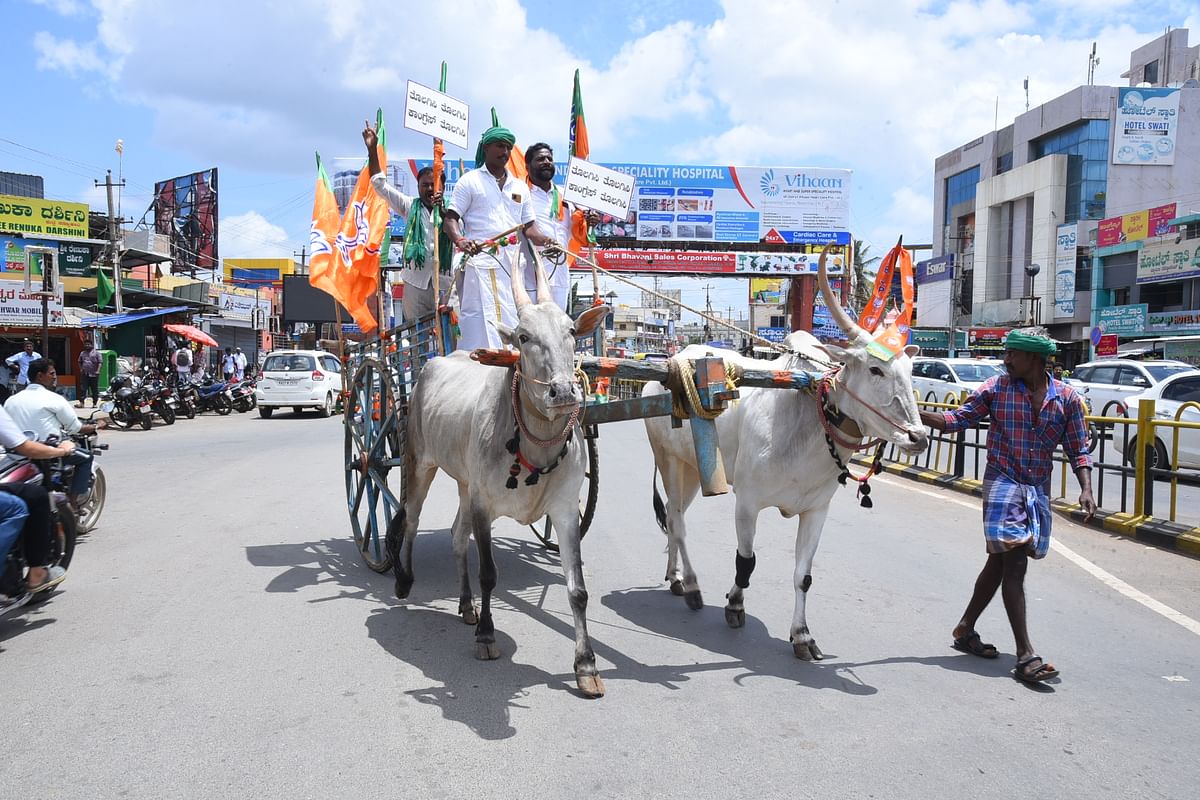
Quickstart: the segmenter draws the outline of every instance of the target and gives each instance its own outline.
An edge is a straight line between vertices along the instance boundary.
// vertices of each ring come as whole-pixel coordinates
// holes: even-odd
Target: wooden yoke
[[[728,400],[736,397],[738,393],[727,389],[725,363],[720,357],[706,357],[695,360],[693,379],[698,398],[706,414],[693,413],[690,418],[690,428],[696,455],[696,462],[703,496],[726,494],[729,490],[719,444],[715,418],[727,405]]]

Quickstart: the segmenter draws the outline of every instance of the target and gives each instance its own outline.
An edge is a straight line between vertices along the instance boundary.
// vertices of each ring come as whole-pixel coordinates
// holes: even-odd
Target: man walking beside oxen
[[[937,430],[956,431],[971,427],[990,417],[987,439],[987,462],[983,487],[984,532],[988,555],[965,612],[953,632],[954,648],[989,659],[999,656],[995,646],[983,642],[975,629],[976,622],[999,588],[1017,647],[1015,677],[1034,684],[1058,676],[1058,669],[1035,653],[1027,631],[1024,580],[1029,558],[1041,559],[1050,547],[1051,517],[1048,495],[1055,449],[1061,444],[1081,487],[1079,503],[1089,520],[1097,510],[1092,491],[1084,405],[1079,395],[1068,385],[1049,376],[1046,359],[1057,350],[1054,341],[1038,333],[1013,331],[1006,338],[1004,360],[1006,373],[990,379],[969,395],[960,408],[944,412],[921,412],[922,422]]]

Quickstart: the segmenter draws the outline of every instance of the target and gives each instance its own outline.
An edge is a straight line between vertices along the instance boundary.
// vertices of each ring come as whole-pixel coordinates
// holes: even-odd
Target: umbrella
[[[190,340],[205,346],[215,347],[219,346],[217,341],[207,333],[192,325],[173,323],[167,323],[162,327],[167,331],[180,335]]]

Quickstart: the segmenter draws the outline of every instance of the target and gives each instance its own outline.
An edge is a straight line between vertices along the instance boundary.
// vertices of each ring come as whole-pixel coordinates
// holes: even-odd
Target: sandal
[[[1040,683],[1056,677],[1060,674],[1056,668],[1036,654],[1022,660],[1018,660],[1017,665],[1013,672],[1014,677],[1025,682],[1032,684]],[[1034,662],[1038,662],[1036,667],[1032,666]]]
[[[63,582],[66,577],[66,570],[60,566],[52,566],[47,568],[48,570],[47,578],[39,584],[27,586],[27,590],[30,594],[34,594],[54,588]]]
[[[993,644],[982,642],[979,635],[975,630],[971,632],[954,640],[952,644],[953,648],[962,652],[988,659],[994,659],[1000,654]]]

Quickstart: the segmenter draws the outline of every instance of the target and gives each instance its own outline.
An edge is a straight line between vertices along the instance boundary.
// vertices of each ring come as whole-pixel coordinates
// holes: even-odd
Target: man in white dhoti
[[[520,264],[516,244],[503,246],[490,240],[514,228],[522,228],[533,245],[544,246],[554,241],[539,231],[536,224],[528,185],[508,172],[507,163],[516,138],[505,128],[494,126],[483,133],[476,156],[476,164],[483,164],[462,176],[456,184],[450,206],[445,213],[444,229],[451,241],[468,256],[464,269],[459,312],[460,335],[457,348],[461,350],[503,346],[495,325],[498,321],[513,327],[517,324],[511,281],[514,264]]]

